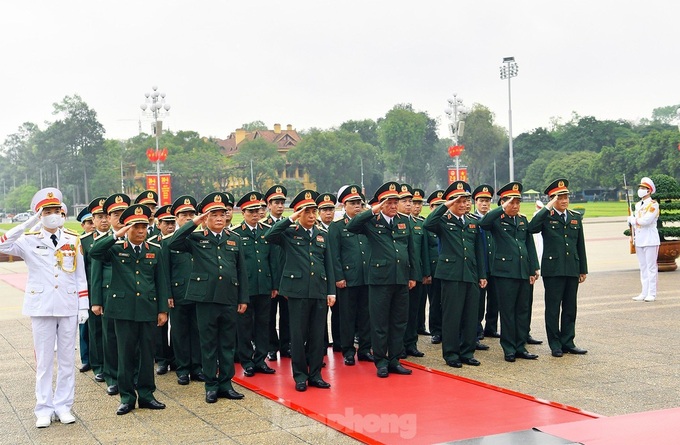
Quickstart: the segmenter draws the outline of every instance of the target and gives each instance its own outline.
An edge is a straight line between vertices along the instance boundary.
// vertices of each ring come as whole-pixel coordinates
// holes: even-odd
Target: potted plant
[[[649,175],[656,187],[656,193],[651,196],[659,203],[660,215],[657,223],[657,227],[661,241],[657,261],[659,272],[669,271],[673,271],[677,269],[677,265],[675,261],[680,254],[680,186],[676,180],[672,177],[664,174]],[[627,229],[624,233],[629,237],[630,233]]]

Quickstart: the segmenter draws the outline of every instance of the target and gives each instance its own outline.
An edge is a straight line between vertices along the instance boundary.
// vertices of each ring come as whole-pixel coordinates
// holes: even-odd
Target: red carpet
[[[0,275],[0,279],[10,285],[24,292],[28,274],[26,273],[11,273],[9,274],[4,274]]]
[[[359,362],[353,367],[345,366],[338,352],[326,357],[327,366],[322,372],[323,378],[332,385],[330,391],[311,387],[305,392],[295,392],[289,358],[269,365],[277,369],[276,375],[257,374],[251,378],[240,377],[233,380],[249,389],[295,410],[361,441],[372,444],[390,443],[432,444],[527,429],[540,425],[550,425],[596,418],[597,415],[563,405],[539,400],[529,396],[405,362],[414,372],[411,376],[391,375],[385,379],[376,378],[376,367],[371,363]],[[237,364],[236,375],[241,376],[242,368]]]

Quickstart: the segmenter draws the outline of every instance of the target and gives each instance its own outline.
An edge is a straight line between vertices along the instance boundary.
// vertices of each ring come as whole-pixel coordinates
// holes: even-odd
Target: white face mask
[[[639,190],[638,188],[637,194],[639,198],[642,198],[648,194],[649,194],[649,190],[645,188],[640,188]]]
[[[64,225],[65,219],[61,214],[52,214],[48,215],[41,216],[42,224],[46,229],[55,229]]]

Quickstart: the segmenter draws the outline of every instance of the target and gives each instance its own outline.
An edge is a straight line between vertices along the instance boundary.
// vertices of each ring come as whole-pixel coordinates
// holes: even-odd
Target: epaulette
[[[267,224],[263,219],[262,221],[259,221],[258,223],[268,228],[271,228],[271,225]]]
[[[154,242],[150,241],[147,240],[146,242],[151,245],[159,248],[161,247],[160,245]]]
[[[424,221],[425,219],[425,218],[418,215],[419,216],[414,216],[414,220],[415,219],[419,221]]]
[[[319,225],[317,225],[317,228],[321,231],[327,233],[328,233],[328,230],[323,227]]]
[[[397,212],[398,214],[405,217],[409,217],[410,215],[402,213],[403,212]]]
[[[96,232],[90,232],[82,235],[80,235],[80,239],[82,240],[88,237],[93,235]]]
[[[168,233],[170,234],[164,235],[160,238],[162,239],[166,239],[172,237],[174,235],[174,231],[173,233]]]
[[[78,232],[74,231],[73,230],[68,228],[64,228],[63,230],[64,232],[77,237],[80,237],[80,234]]]
[[[469,213],[470,214],[466,214],[466,216],[472,219],[479,220],[480,218],[480,216],[475,214]]]
[[[120,239],[122,240],[118,240],[114,243],[117,244],[122,244],[126,243],[126,240],[124,239]]]
[[[526,218],[528,217],[524,214],[520,213],[518,213],[518,217],[519,216]]]
[[[25,235],[38,235],[42,232],[38,231],[33,231],[35,232],[26,232]]]

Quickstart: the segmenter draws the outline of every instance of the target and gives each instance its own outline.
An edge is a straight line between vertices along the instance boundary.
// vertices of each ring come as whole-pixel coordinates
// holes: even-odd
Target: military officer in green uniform
[[[186,298],[189,281],[193,268],[193,262],[191,253],[170,249],[171,236],[167,236],[162,239],[161,244],[165,259],[168,263],[168,267],[172,297],[170,306],[171,342],[175,359],[177,380],[179,385],[188,385],[191,380],[204,382],[205,378],[202,369],[198,326],[196,316],[196,303]],[[197,204],[196,199],[186,194],[176,199],[172,205],[171,212],[176,218],[176,225],[181,228],[195,217]]]
[[[498,330],[498,296],[494,285],[494,281],[490,275],[490,262],[493,257],[494,247],[493,238],[490,233],[480,228],[479,233],[485,248],[484,265],[487,276],[487,286],[480,289],[480,297],[477,317],[478,321],[477,333],[479,341],[485,337],[500,338]],[[486,183],[476,187],[472,193],[472,199],[475,204],[475,211],[473,215],[480,219],[484,217],[490,209],[494,192],[494,188]],[[478,349],[489,349],[488,345],[484,345],[478,341]],[[482,321],[486,320],[483,328]]]
[[[121,396],[121,403],[116,413],[122,416],[134,409],[137,401],[140,408],[164,409],[165,405],[155,399],[153,394],[156,388],[154,380],[154,335],[156,327],[165,324],[168,318],[169,281],[159,245],[146,240],[148,222],[151,212],[145,205],[137,204],[125,209],[119,218],[123,227],[97,241],[90,251],[92,258],[111,266],[112,275],[108,297],[105,302],[99,296],[93,300],[93,312],[98,315],[103,311],[114,323],[117,340],[118,366],[118,384]]]
[[[430,262],[431,283],[425,287],[429,300],[429,307],[428,322],[431,339],[431,344],[440,344],[442,340],[442,323],[441,300],[441,282],[436,276],[436,270],[440,249],[440,243],[439,236],[434,232],[425,229],[427,240],[428,257]],[[427,201],[431,213],[438,207],[445,202],[444,195],[444,190],[439,189],[434,191],[428,196]]]
[[[360,185],[353,184],[347,186],[340,194],[337,200],[344,205],[345,213],[343,217],[335,221],[329,226],[328,235],[331,249],[337,295],[336,306],[340,306],[340,335],[339,340],[342,350],[345,365],[351,366],[355,365],[355,353],[359,361],[374,361],[371,353],[370,322],[368,304],[368,286],[366,282],[368,275],[368,265],[370,252],[366,236],[348,231],[347,226],[352,219],[362,211],[362,198]],[[358,337],[358,352],[354,345],[355,332]]]
[[[112,276],[111,264],[92,258],[91,272],[92,286],[92,301],[101,302],[103,306],[102,317],[103,363],[103,375],[107,384],[106,394],[113,396],[119,393],[118,379],[118,355],[117,336],[113,319],[106,312],[106,307],[110,299]],[[120,219],[123,211],[129,207],[131,200],[126,194],[115,194],[108,197],[103,204],[103,209],[107,216],[110,229],[107,236],[121,229],[125,226]],[[98,237],[97,241],[101,240],[105,237]]]
[[[263,195],[259,192],[253,191],[246,194],[238,201],[237,206],[241,209],[244,221],[239,225],[233,228],[233,232],[241,236],[241,243],[245,258],[249,288],[248,292],[250,302],[245,312],[237,316],[237,354],[246,377],[252,377],[255,373],[272,374],[276,372],[265,363],[269,345],[269,315],[274,286],[271,268],[271,251],[269,242],[265,238],[265,233],[270,227],[259,221],[259,212]]]
[[[242,399],[244,395],[234,390],[232,383],[234,372],[234,355],[236,344],[236,331],[237,315],[245,312],[249,301],[249,288],[246,262],[240,236],[226,229],[228,196],[221,192],[214,192],[207,195],[201,202],[198,209],[201,214],[182,226],[174,235],[168,247],[172,250],[190,252],[193,259],[193,265],[186,296],[188,300],[196,302],[196,312],[202,356],[202,365],[205,376],[206,403],[215,403],[219,397],[231,399]],[[199,225],[203,226],[202,230],[195,231]]]
[[[479,289],[486,286],[486,272],[484,268],[484,246],[479,234],[478,220],[465,214],[472,190],[465,181],[455,181],[445,190],[446,202],[429,215],[424,225],[427,230],[438,234],[441,242],[441,250],[435,276],[441,281],[442,329],[442,345],[443,357],[448,366],[460,368],[463,363],[477,367],[480,363],[474,356],[477,340],[477,320]]]
[[[425,249],[427,249],[428,266],[430,269],[430,275],[427,279],[423,281],[423,286],[418,307],[417,326],[417,331],[418,335],[431,335],[430,331],[427,331],[425,323],[426,313],[426,306],[428,299],[428,293],[431,283],[433,274],[431,269],[432,263],[432,259],[429,258],[429,236],[427,232],[424,232],[425,240]],[[422,210],[425,197],[425,190],[414,187],[413,191],[411,211],[411,216],[414,220],[418,220],[422,223],[426,218],[420,216]]]
[[[155,339],[155,358],[157,365],[156,370],[156,374],[163,375],[167,373],[169,369],[176,369],[174,356],[169,335],[169,322],[158,327]],[[174,232],[176,227],[176,218],[171,212],[171,205],[164,205],[157,208],[154,217],[158,231],[157,235],[149,237],[149,241],[152,241],[157,244],[162,245],[163,238],[170,238]],[[164,261],[166,261],[166,271],[169,271],[168,266],[167,259],[164,255]]]
[[[320,193],[316,199],[318,214],[317,227],[322,231],[328,233],[329,228],[334,219],[337,200],[336,196],[330,193]],[[329,343],[328,330],[327,326],[325,330],[325,341],[330,344],[334,352],[341,352],[342,350],[340,339],[340,304],[338,300],[334,305],[329,308],[331,315],[331,333],[333,341]]]
[[[369,311],[371,322],[371,340],[378,378],[386,378],[389,373],[404,374],[412,374],[411,370],[404,368],[398,360],[404,349],[404,335],[408,320],[409,290],[416,286],[417,270],[414,263],[417,259],[409,219],[397,213],[400,186],[395,182],[387,182],[376,191],[372,201],[372,207],[370,211],[360,213],[347,224],[347,231],[366,234],[370,247],[370,254],[368,280],[369,290]]]
[[[545,291],[545,321],[548,343],[554,357],[561,357],[563,353],[586,354],[587,350],[576,347],[574,342],[577,307],[577,294],[579,284],[585,281],[588,271],[581,213],[568,210],[569,200],[568,180],[562,178],[554,181],[547,187],[544,193],[551,199],[533,218],[529,224],[529,230],[533,233],[541,233],[543,240],[543,250],[541,267]]]
[[[134,204],[141,204],[145,205],[149,208],[151,212],[151,216],[149,221],[149,225],[147,229],[148,237],[151,238],[156,237],[160,232],[155,217],[155,215],[159,201],[157,192],[153,190],[144,190],[134,199]]]
[[[405,359],[407,355],[415,357],[422,357],[426,354],[417,349],[418,333],[418,319],[420,302],[423,291],[423,284],[430,281],[430,274],[427,242],[423,228],[423,218],[416,218],[411,216],[412,208],[412,204],[413,188],[407,184],[401,184],[400,189],[398,205],[398,212],[409,220],[416,257],[412,259],[415,268],[416,284],[413,288],[409,290],[409,312],[407,325],[404,338],[404,351],[400,357]]]
[[[317,192],[310,190],[303,190],[290,202],[294,212],[290,217],[279,221],[267,231],[265,237],[268,241],[281,246],[285,256],[282,268],[282,275],[279,291],[288,297],[290,316],[291,349],[293,374],[296,391],[306,391],[307,385],[325,389],[330,388],[330,384],[323,380],[321,372],[325,347],[324,332],[327,316],[327,307],[336,303],[335,282],[327,233],[320,231],[316,225],[317,205],[315,200],[318,196]]]
[[[282,266],[285,259],[285,256],[281,247],[277,245],[270,246],[272,254],[272,263],[271,263],[275,294],[271,302],[269,324],[269,333],[270,345],[268,353],[268,360],[273,361],[277,360],[276,353],[279,350],[281,357],[291,357],[290,346],[290,335],[288,301],[285,296],[279,293],[278,287],[281,281]],[[278,221],[282,219],[287,192],[286,188],[279,184],[275,184],[264,193],[264,199],[269,209],[269,215],[262,222],[271,227]],[[278,314],[278,331],[277,328],[277,312]]]
[[[80,350],[81,366],[79,369],[80,372],[86,372],[92,369],[89,360],[89,335],[88,322],[79,325],[79,342]],[[84,207],[76,218],[79,223],[80,221],[83,232],[81,236],[93,233],[95,229],[94,226],[92,214],[90,212],[88,207]]]
[[[490,262],[491,275],[498,289],[503,289],[503,293],[499,295],[499,302],[501,322],[501,334],[500,343],[503,348],[506,362],[514,362],[516,358],[529,359],[537,359],[537,355],[529,353],[526,349],[531,309],[531,287],[539,275],[539,267],[533,238],[528,229],[528,221],[525,215],[519,214],[522,186],[519,182],[510,182],[497,191],[500,206],[488,212],[480,221],[481,228],[490,232],[493,237],[495,245],[494,255]]]

